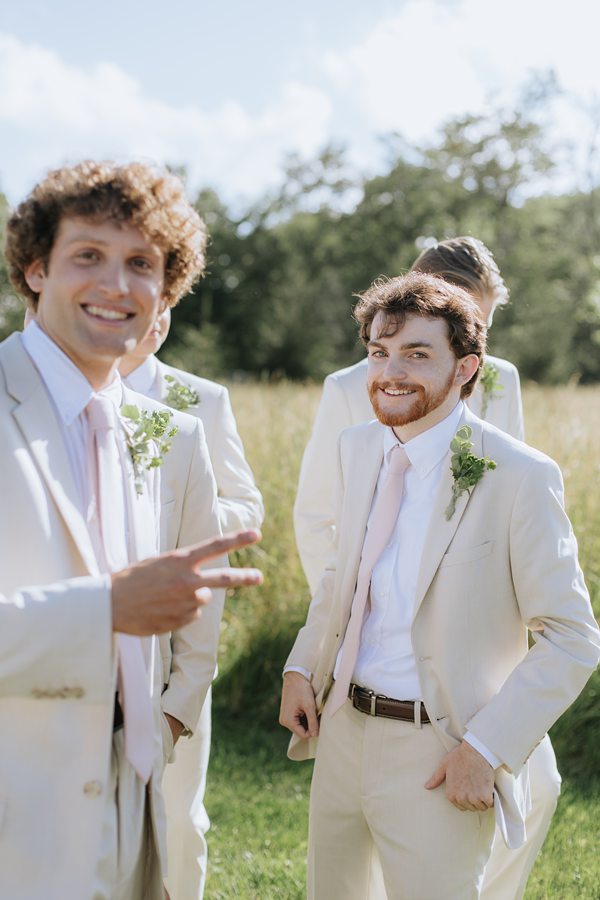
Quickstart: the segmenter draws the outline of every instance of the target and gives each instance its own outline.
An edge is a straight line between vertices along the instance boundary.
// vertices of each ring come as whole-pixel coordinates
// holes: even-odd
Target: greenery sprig
[[[496,462],[486,457],[476,457],[471,451],[474,444],[469,440],[472,434],[471,426],[463,425],[456,433],[450,445],[452,453],[451,462],[451,469],[453,478],[452,495],[451,500],[445,511],[446,520],[450,520],[455,511],[457,500],[464,491],[470,492],[482,477],[486,470],[492,470],[496,468]]]
[[[190,408],[199,406],[200,398],[197,392],[192,388],[177,379],[171,375],[165,375],[165,380],[169,386],[163,401],[169,406],[180,411],[184,411]]]
[[[485,419],[488,407],[490,401],[501,395],[503,391],[503,387],[499,379],[499,369],[494,363],[488,362],[484,362],[479,379],[482,389],[481,418]]]
[[[144,489],[144,470],[148,470],[162,465],[165,456],[170,450],[173,438],[178,430],[178,426],[170,426],[171,412],[167,410],[149,412],[145,410],[140,410],[135,404],[127,404],[121,407],[120,412],[124,422],[126,440],[133,466],[136,492],[141,495]]]

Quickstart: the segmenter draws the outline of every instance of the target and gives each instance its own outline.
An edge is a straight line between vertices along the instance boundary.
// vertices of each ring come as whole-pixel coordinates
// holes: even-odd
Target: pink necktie
[[[402,445],[396,444],[391,451],[388,471],[379,491],[369,523],[363,546],[349,622],[345,634],[341,658],[331,697],[327,706],[329,714],[333,715],[343,704],[347,698],[351,679],[357,660],[364,614],[368,599],[373,568],[390,539],[398,516],[403,493],[404,473],[411,463]]]
[[[113,404],[107,398],[94,395],[86,407],[89,426],[92,470],[95,474],[95,490],[98,526],[107,571],[115,571],[127,565],[128,557],[125,534],[126,513],[122,489],[123,477],[115,435],[115,412]],[[117,633],[117,642],[119,661],[119,699],[123,711],[126,757],[143,782],[147,784],[152,771],[154,752],[154,721],[149,682],[140,638],[133,635]]]

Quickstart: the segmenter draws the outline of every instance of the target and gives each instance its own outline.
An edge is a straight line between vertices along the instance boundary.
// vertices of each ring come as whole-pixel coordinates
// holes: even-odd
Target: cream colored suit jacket
[[[457,745],[467,728],[504,763],[497,775],[497,789],[521,816],[526,788],[526,760],[548,729],[577,696],[597,664],[600,654],[600,637],[578,562],[576,542],[563,507],[563,489],[560,471],[552,460],[481,421],[466,409],[463,420],[472,427],[473,454],[494,459],[498,468],[485,473],[470,495],[466,492],[458,499],[453,517],[447,522],[444,513],[451,496],[450,450],[431,517],[418,579],[416,610],[412,625],[412,640],[424,702],[434,726],[447,750]],[[339,489],[335,553],[323,575],[310,608],[306,625],[299,633],[286,665],[299,666],[314,673],[313,683],[320,711],[331,686],[333,667],[348,622],[368,515],[382,460],[384,428],[376,421],[343,431],[335,469]],[[303,742],[293,737],[289,753],[292,758],[305,758],[315,753],[318,739]],[[528,628],[534,636],[534,645],[528,652]]]
[[[352,366],[335,372],[325,379],[321,398],[309,442],[304,452],[294,508],[294,522],[297,547],[312,595],[315,591],[333,547],[333,530],[335,507],[333,471],[335,464],[337,442],[342,429],[372,420],[374,415],[367,391],[367,358]],[[495,357],[487,356],[486,361],[497,365],[502,391],[490,398],[486,414],[486,420],[519,440],[524,438],[522,403],[518,372],[513,364]],[[476,415],[480,415],[482,397],[481,388],[478,384],[467,403]]]
[[[259,528],[263,521],[264,509],[261,495],[255,484],[253,474],[245,458],[243,445],[238,432],[227,389],[223,385],[169,366],[157,359],[159,384],[158,389],[160,398],[164,403],[169,386],[164,377],[169,375],[195,391],[199,397],[198,406],[186,408],[185,412],[197,418],[202,422],[217,486],[221,524],[224,532],[241,529]]]
[[[5,725],[0,750],[0,896],[18,900],[89,898],[97,860],[105,801],[103,794],[109,767],[116,674],[111,617],[109,577],[100,575],[78,499],[64,441],[52,403],[17,333],[0,345],[0,475],[2,510],[0,521],[0,714]],[[215,488],[200,428],[190,417],[175,415],[180,430],[162,468],[147,473],[147,489],[139,498],[132,486],[129,492],[131,559],[141,559],[156,552],[155,511],[159,502],[166,502],[172,529],[184,531],[193,525],[192,495],[182,496],[179,485],[193,482],[205,508],[212,509],[214,528],[218,528]],[[161,706],[162,675],[157,640],[150,637],[142,642],[155,697],[156,743],[155,766],[149,789],[157,842],[164,855],[164,830],[160,785],[164,761]],[[126,390],[126,401],[152,407],[152,402]],[[203,459],[207,478],[201,477],[197,459]],[[124,465],[128,465],[127,449],[123,446]]]
[[[196,391],[199,397],[199,406],[186,408],[185,415],[199,420],[207,451],[197,454],[193,466],[193,478],[187,482],[182,479],[186,470],[178,461],[179,447],[171,451],[169,474],[173,472],[176,482],[171,488],[172,504],[181,503],[181,511],[167,505],[167,516],[163,515],[161,531],[161,550],[170,550],[214,536],[220,528],[225,531],[260,527],[263,516],[262,499],[245,458],[226,387],[168,366],[158,360],[158,383],[153,386],[155,394],[165,400],[169,385],[164,376],[169,375]],[[196,729],[203,703],[216,671],[220,628],[225,596],[224,590],[214,590],[213,601],[198,620],[173,633],[160,636],[164,683],[167,687],[163,696],[163,709],[183,723],[190,734]],[[221,561],[211,561],[208,565],[228,564],[224,557]],[[214,472],[215,487],[206,488],[207,481],[213,479]],[[216,508],[214,504],[215,488],[218,497]]]

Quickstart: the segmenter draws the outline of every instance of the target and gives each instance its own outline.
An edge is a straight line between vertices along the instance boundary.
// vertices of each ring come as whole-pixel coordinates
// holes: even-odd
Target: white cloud
[[[355,46],[325,55],[324,70],[335,93],[355,96],[361,113],[370,128],[378,132],[396,130],[413,140],[429,137],[443,120],[467,112],[477,112],[483,109],[491,93],[512,102],[515,92],[533,71],[555,70],[564,89],[590,99],[600,88],[600,55],[597,50],[597,37],[600,26],[600,6],[585,0],[570,0],[568,8],[559,14],[536,0],[463,0],[454,4],[437,0],[413,0],[391,15],[384,16]]]
[[[115,64],[98,63],[85,70],[68,65],[55,53],[35,45],[27,45],[8,35],[0,35],[0,126],[5,137],[0,145],[0,176],[3,188],[12,200],[22,195],[47,168],[87,156],[126,158],[139,156],[188,166],[194,188],[211,182],[231,196],[241,193],[253,195],[276,180],[284,151],[294,148],[313,155],[327,139],[331,104],[324,93],[297,83],[283,84],[260,114],[253,116],[230,99],[214,112],[206,113],[198,106],[179,107],[148,97],[139,83]]]

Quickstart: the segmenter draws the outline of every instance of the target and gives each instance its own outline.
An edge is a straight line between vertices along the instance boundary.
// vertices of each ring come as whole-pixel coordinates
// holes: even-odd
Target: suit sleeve
[[[253,474],[245,458],[243,445],[238,432],[227,389],[224,387],[219,397],[217,415],[215,416],[213,434],[208,435],[211,451],[211,458],[217,485],[221,526],[224,532],[242,529],[259,528],[263,521],[264,511],[261,495],[255,484]]]
[[[324,561],[316,589],[309,607],[305,624],[298,634],[294,645],[284,667],[294,666],[305,669],[314,676],[321,655],[324,638],[328,631],[329,622],[333,608],[340,530],[335,524],[340,522],[344,490],[343,485],[343,471],[341,463],[341,435],[335,442],[335,454],[330,473],[330,479],[332,484],[333,502],[335,510],[333,534],[329,555]]]
[[[11,596],[0,595],[0,696],[80,700],[90,703],[106,703],[113,689],[112,617],[111,608],[110,576],[87,576],[38,587],[25,587]]]
[[[171,633],[171,669],[167,686],[162,696],[162,709],[183,723],[191,733],[195,730],[207,692],[215,675],[221,618],[224,604],[224,590],[213,590],[213,600],[203,608],[199,619]],[[213,474],[201,423],[197,422],[195,448],[191,458],[183,493],[183,505],[180,528],[177,538],[177,547],[184,547],[213,537],[221,533],[215,480]],[[227,558],[223,557],[206,563],[209,568],[227,565]]]
[[[294,507],[294,523],[297,547],[311,593],[314,594],[332,552],[334,540],[335,495],[335,479],[333,475],[337,465],[337,443],[341,431],[354,424],[348,402],[343,389],[335,378],[328,376],[325,380],[311,435],[303,456],[296,499]]]
[[[511,373],[510,392],[509,417],[510,427],[507,432],[519,440],[524,441],[525,439],[524,419],[520,380],[518,370],[514,366]]]
[[[529,467],[516,495],[510,526],[510,559],[515,593],[522,618],[533,635],[533,646],[508,677],[496,695],[467,723],[467,728],[513,772],[518,772],[549,728],[579,694],[594,670],[600,657],[600,636],[577,557],[577,544],[569,521],[563,508],[563,489],[560,471],[552,461],[544,460]]]

